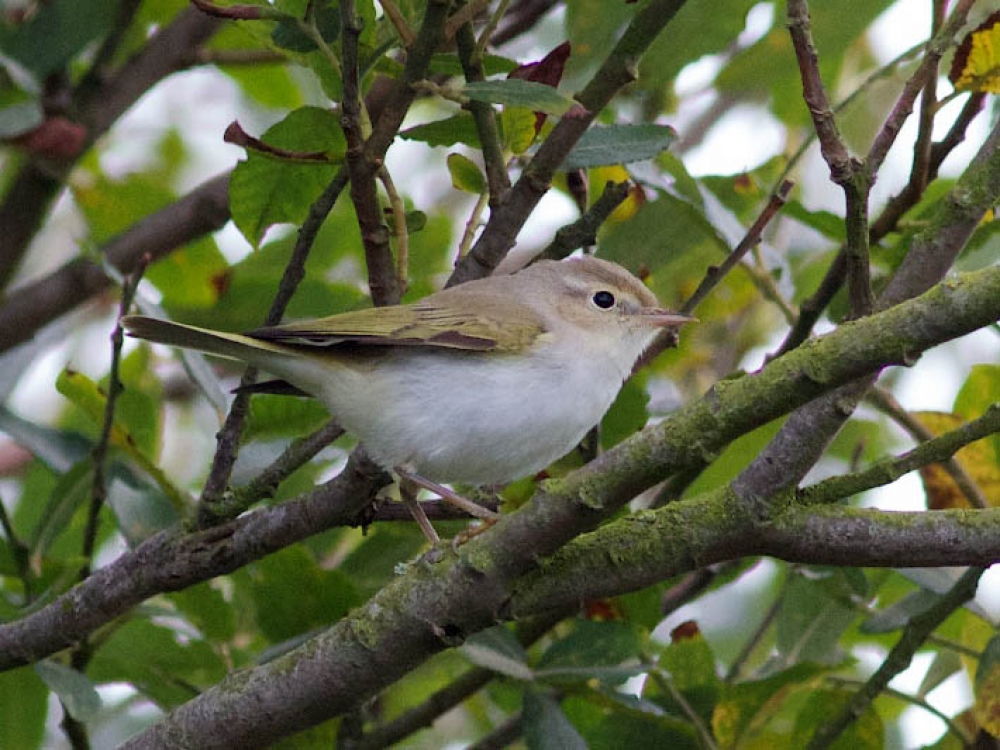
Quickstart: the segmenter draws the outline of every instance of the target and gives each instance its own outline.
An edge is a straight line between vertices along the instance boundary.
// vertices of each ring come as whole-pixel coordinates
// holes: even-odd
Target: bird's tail
[[[263,366],[274,359],[273,354],[289,354],[289,347],[260,340],[241,334],[221,332],[144,316],[126,316],[121,319],[121,324],[129,334],[135,337],[157,343],[200,351]]]

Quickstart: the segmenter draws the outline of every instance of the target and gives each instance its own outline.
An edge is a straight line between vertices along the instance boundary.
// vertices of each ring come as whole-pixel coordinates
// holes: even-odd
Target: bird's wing
[[[511,312],[506,306],[501,319],[495,300],[483,299],[475,312],[457,308],[446,295],[439,294],[414,304],[358,310],[323,318],[254,330],[246,335],[256,339],[293,346],[314,347],[330,347],[342,344],[353,344],[379,346],[425,346],[472,351],[519,351],[531,345],[544,330],[542,322],[529,310]]]

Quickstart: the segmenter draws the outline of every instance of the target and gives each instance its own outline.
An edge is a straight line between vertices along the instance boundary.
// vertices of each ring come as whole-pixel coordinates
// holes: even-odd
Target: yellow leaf
[[[1000,468],[997,464],[990,445],[983,439],[963,447],[954,455],[957,461],[980,489],[991,506],[1000,506]],[[920,473],[927,497],[928,507],[934,509],[969,507],[969,503],[952,478],[940,464],[930,464],[921,468]],[[964,423],[963,419],[953,414],[942,412],[921,412],[914,414],[926,428],[936,436],[959,427]]]
[[[1000,664],[994,663],[985,675],[977,679],[975,701],[973,709],[973,714],[980,728],[995,737],[1000,737]]]
[[[964,38],[956,51],[949,77],[957,91],[971,91],[992,93],[996,94],[1000,93],[1000,10],[990,15],[983,23]]]

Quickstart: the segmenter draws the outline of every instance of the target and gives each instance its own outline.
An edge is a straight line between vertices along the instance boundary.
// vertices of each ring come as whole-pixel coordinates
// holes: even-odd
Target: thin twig
[[[788,195],[794,185],[792,181],[786,180],[778,187],[744,236],[720,266],[710,266],[695,291],[680,308],[679,313],[687,315],[693,314],[697,307],[739,262],[754,245],[760,242],[763,231],[787,200]],[[667,348],[676,345],[677,331],[671,328],[660,333],[633,368],[633,372],[640,370]]]
[[[393,235],[395,239],[396,259],[396,276],[398,287],[398,296],[402,297],[408,288],[409,270],[409,239],[404,201],[398,192],[387,168],[383,166],[378,171],[377,175],[385,190],[389,204],[393,221]]]
[[[498,206],[511,186],[494,109],[488,102],[470,101],[466,106],[472,115],[479,138],[489,190],[489,202],[491,206]],[[485,80],[481,57],[476,54],[477,46],[471,23],[466,23],[459,28],[456,35],[456,45],[465,78],[470,83]]]
[[[637,74],[636,61],[654,41],[661,31],[685,4],[685,0],[651,0],[640,8],[603,63],[585,87],[575,97],[579,104],[562,117],[538,149],[508,193],[506,199],[491,214],[488,224],[472,248],[449,279],[448,286],[488,275],[496,268],[513,246],[522,226],[550,186],[551,180],[573,147],[601,111],[622,88],[635,80]]]
[[[107,488],[105,470],[114,422],[117,400],[123,389],[119,374],[124,337],[120,319],[129,312],[140,280],[150,260],[148,253],[140,262],[134,273],[127,277],[122,289],[118,320],[111,336],[112,352],[102,428],[97,442],[91,452],[92,472],[92,486],[86,524],[83,534],[82,545],[83,564],[79,572],[79,579],[83,580],[90,576],[99,527],[100,512],[107,500]],[[60,697],[64,715],[61,726],[73,748],[90,748],[86,725],[74,717]],[[93,648],[88,638],[73,647],[70,656],[70,664],[73,669],[82,673],[93,656]]]
[[[9,550],[17,571],[17,575],[21,579],[24,590],[24,603],[30,603],[33,598],[32,589],[32,578],[30,564],[30,548],[16,533],[5,506],[0,498],[0,526],[3,530]]]
[[[856,473],[832,477],[800,490],[798,499],[805,504],[826,503],[836,502],[872,488],[889,484],[905,474],[928,464],[945,461],[965,445],[993,434],[1000,432],[1000,403],[994,403],[979,417],[937,437],[929,437],[914,448],[896,457],[878,462],[867,469]],[[983,502],[983,507],[991,507],[970,478],[970,491],[976,502]]]
[[[830,170],[831,180],[840,186],[845,193],[847,240],[845,247],[845,270],[851,304],[851,315],[855,318],[870,314],[874,304],[874,295],[871,284],[868,226],[868,199],[876,170],[865,170],[862,163],[852,156],[840,133],[820,75],[818,56],[811,34],[807,0],[789,0],[787,13],[789,30],[798,63],[803,89],[803,97],[809,109],[820,146],[821,153]]]
[[[107,493],[105,470],[114,422],[117,400],[123,389],[119,374],[124,336],[120,322],[116,322],[111,338],[112,351],[103,421],[98,440],[91,452],[93,471],[91,496],[86,525],[83,536],[82,555],[85,561],[80,573],[80,579],[89,576],[97,537],[100,511],[106,501]],[[147,254],[140,262],[137,268],[126,280],[122,290],[119,313],[119,319],[128,314],[139,283],[151,258]]]
[[[491,195],[490,190],[479,195],[475,204],[470,212],[469,218],[466,222],[459,245],[457,255],[455,261],[456,265],[466,254],[474,241],[476,233],[481,226],[483,214],[486,208]]]
[[[363,736],[352,741],[344,750],[380,750],[395,744],[422,728],[430,726],[435,719],[453,708],[485,686],[498,675],[490,669],[476,667],[460,675],[451,682],[427,697],[425,701],[407,710],[390,721],[375,727]],[[526,619],[518,623],[516,633],[519,642],[525,647],[529,647],[572,612],[565,610],[556,610],[539,616]]]
[[[673,701],[677,703],[692,725],[701,741],[701,746],[710,750],[717,750],[718,746],[711,730],[707,727],[699,714],[691,705],[674,683],[672,678],[660,668],[654,668],[649,671],[649,675],[663,692],[669,695]]]
[[[903,408],[889,391],[879,386],[874,386],[867,395],[869,401],[902,427],[920,444],[933,440],[936,436],[929,430],[913,415]],[[977,484],[955,457],[952,456],[940,462],[947,472],[966,498],[970,506],[976,508],[990,508],[990,502]]]
[[[379,0],[385,15],[389,20],[400,39],[404,48],[408,48],[416,40],[416,36],[405,19],[398,6],[394,0]]]
[[[844,730],[867,710],[878,695],[886,689],[890,680],[909,666],[916,651],[933,631],[956,610],[975,595],[977,586],[984,569],[979,567],[971,567],[963,574],[947,593],[941,596],[938,601],[926,610],[912,617],[895,645],[877,670],[854,695],[843,711],[831,722],[820,728],[810,741],[807,750],[822,750],[832,745]]]
[[[462,26],[468,26],[476,16],[487,8],[489,4],[489,0],[473,0],[464,4],[458,4],[456,10],[447,20],[444,27],[444,36],[445,40],[450,40]]]
[[[249,394],[246,389],[256,381],[257,369],[249,366],[242,378],[235,398],[222,428],[217,435],[217,446],[212,465],[201,496],[198,511],[198,525],[202,528],[213,525],[217,522],[213,507],[225,501],[224,494],[236,457],[242,431],[249,408]],[[311,206],[308,214],[299,231],[294,249],[284,272],[277,292],[263,324],[269,326],[279,323],[291,298],[303,277],[305,264],[322,223],[333,207],[347,183],[347,169],[341,168],[320,196]]]
[[[787,22],[800,72],[803,88],[803,97],[809,109],[822,154],[830,169],[833,181],[841,185],[850,181],[857,166],[837,128],[835,116],[829,101],[820,75],[817,51],[812,39],[808,6],[805,0],[790,0],[787,4]]]
[[[229,520],[241,514],[256,502],[272,496],[282,482],[331,443],[344,434],[344,430],[335,421],[330,421],[309,435],[299,438],[291,443],[273,462],[250,481],[247,485],[234,489],[213,506],[213,514],[217,521]]]
[[[610,215],[627,199],[634,185],[627,180],[620,182],[610,181],[606,183],[602,194],[579,219],[559,229],[552,241],[535,259],[561,259],[566,257],[577,249],[593,245],[596,241],[597,232]]]
[[[492,731],[476,742],[468,746],[465,750],[501,750],[516,742],[522,733],[522,717],[521,712],[516,712]]]
[[[963,747],[970,748],[973,744],[973,739],[959,724],[946,714],[931,704],[925,699],[895,689],[887,686],[882,690],[885,694],[904,702],[921,708],[942,721],[950,732],[961,742]],[[860,680],[836,676],[827,676],[827,681],[838,686],[847,687],[862,688],[865,683]]]
[[[763,231],[787,200],[789,194],[794,185],[793,181],[785,180],[771,196],[764,208],[738,244],[722,264],[710,267],[696,290],[681,307],[679,312],[688,315],[694,313],[697,307],[746,254],[752,247],[760,242]]]
[[[531,29],[535,24],[557,4],[559,0],[520,0],[512,4],[504,16],[503,22],[491,36],[490,42],[497,47]]]
[[[490,17],[487,23],[482,30],[476,43],[473,59],[481,64],[494,32],[497,26],[506,13],[510,4],[510,0],[500,0],[495,11]]]
[[[951,47],[954,36],[964,24],[975,0],[958,0],[950,16],[943,26],[932,38],[928,44],[922,61],[916,72],[906,82],[903,89],[881,128],[874,138],[865,160],[868,173],[873,180],[903,125],[911,112],[916,98],[925,86],[932,86],[939,61],[945,52]]]
[[[777,618],[788,590],[787,580],[781,590],[766,611],[764,616],[751,635],[744,643],[739,652],[730,665],[724,678],[725,683],[733,684],[739,678],[744,667],[756,648],[760,645],[765,635]]]
[[[361,26],[353,0],[343,0],[340,4],[342,55],[343,98],[341,104],[341,124],[347,143],[346,162],[350,177],[350,191],[364,248],[372,301],[377,306],[396,304],[400,298],[400,288],[390,248],[389,233],[383,221],[378,199],[375,177],[382,164],[371,163],[365,154],[366,136],[366,118],[360,93],[359,70],[359,38]]]
[[[774,304],[779,309],[787,324],[792,325],[798,317],[792,304],[786,300],[777,286],[772,275],[766,267],[759,245],[752,246],[753,264],[745,264],[745,268],[754,280],[756,285],[761,291],[766,299]]]

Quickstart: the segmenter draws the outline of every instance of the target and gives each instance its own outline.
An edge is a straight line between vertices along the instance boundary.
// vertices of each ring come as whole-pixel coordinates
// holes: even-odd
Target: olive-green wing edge
[[[544,331],[540,322],[530,314],[519,315],[501,324],[488,309],[474,312],[458,311],[447,305],[419,302],[411,305],[357,310],[323,318],[258,329],[245,334],[256,339],[295,346],[324,347],[347,343],[378,346],[425,346],[472,351],[519,351],[529,346]]]

